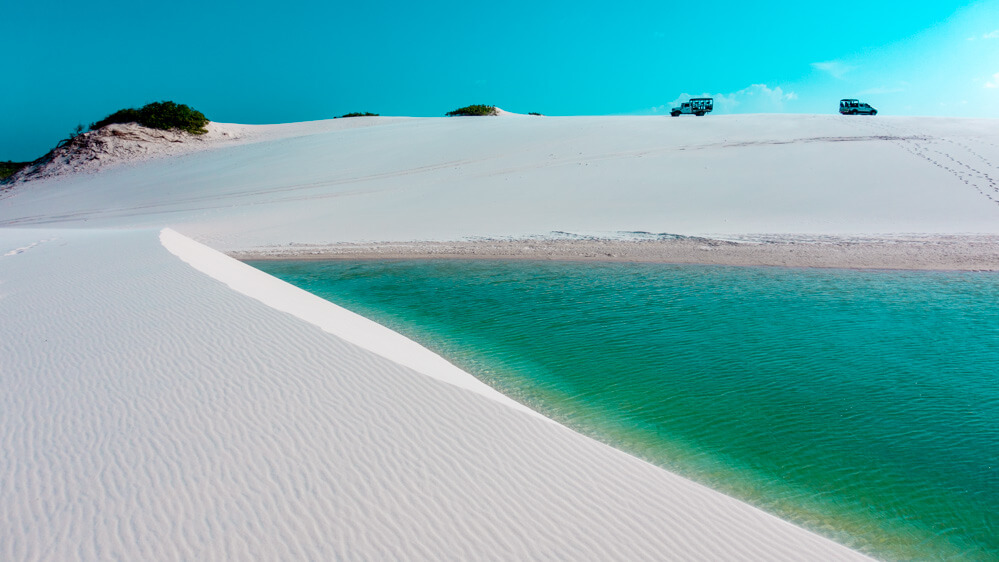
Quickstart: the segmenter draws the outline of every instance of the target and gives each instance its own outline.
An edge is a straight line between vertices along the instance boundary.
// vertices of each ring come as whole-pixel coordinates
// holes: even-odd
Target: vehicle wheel
[[[676,112],[672,112],[671,115],[673,117],[678,117],[680,114]]]
[[[874,109],[871,113],[871,116],[873,116],[877,115],[877,111],[875,110]]]
[[[858,113],[858,111],[856,110],[852,110],[850,114],[853,115],[857,115]]]

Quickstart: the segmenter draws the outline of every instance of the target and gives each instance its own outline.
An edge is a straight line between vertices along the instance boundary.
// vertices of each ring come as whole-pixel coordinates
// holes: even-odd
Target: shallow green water
[[[897,559],[999,559],[999,275],[981,273],[875,272],[633,264],[455,261],[395,262],[250,262],[259,268],[410,336],[511,396],[583,432],[878,557]]]

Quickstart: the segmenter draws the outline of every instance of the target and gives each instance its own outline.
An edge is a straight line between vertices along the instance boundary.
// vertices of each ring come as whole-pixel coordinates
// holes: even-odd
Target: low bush
[[[137,123],[142,126],[164,130],[177,129],[194,134],[203,134],[207,132],[206,126],[209,121],[202,113],[183,104],[177,104],[171,101],[149,103],[139,109],[122,109],[89,126],[92,131],[114,123]]]
[[[379,116],[378,114],[367,112],[355,112],[353,113],[348,113],[341,116],[341,118],[364,117],[370,117]]]
[[[489,116],[498,115],[496,106],[479,104],[463,107],[446,113],[446,116],[450,117],[455,116]]]
[[[75,138],[79,136],[85,132],[86,128],[82,124],[78,124],[76,128],[69,134],[67,138],[61,140],[56,144],[56,148],[64,146],[70,143]]]
[[[9,161],[5,162],[0,162],[0,182],[4,181],[25,167],[31,164],[31,162],[16,162]]]

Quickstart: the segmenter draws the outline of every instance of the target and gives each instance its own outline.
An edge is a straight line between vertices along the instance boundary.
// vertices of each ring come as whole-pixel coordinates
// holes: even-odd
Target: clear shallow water
[[[578,430],[880,558],[999,560],[999,274],[855,271],[589,263],[456,261],[398,261],[394,262],[249,262],[254,266],[410,336],[509,395]]]

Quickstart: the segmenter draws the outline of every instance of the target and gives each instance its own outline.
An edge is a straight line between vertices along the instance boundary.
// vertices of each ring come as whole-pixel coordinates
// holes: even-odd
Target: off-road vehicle
[[[693,98],[688,101],[681,103],[680,107],[670,109],[671,116],[675,117],[684,114],[692,114],[698,116],[702,116],[713,110],[713,98]]]
[[[856,99],[842,99],[840,102],[839,112],[844,115],[856,115],[860,114],[869,115],[877,115],[877,110],[866,103],[863,103]]]

